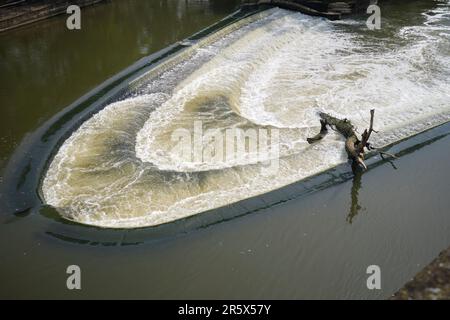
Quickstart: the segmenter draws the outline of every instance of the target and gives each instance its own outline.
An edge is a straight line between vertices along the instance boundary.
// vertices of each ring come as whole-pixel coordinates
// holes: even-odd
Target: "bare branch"
[[[321,129],[320,133],[313,137],[307,139],[308,143],[312,143],[321,140],[327,133],[327,126],[337,131],[345,137],[345,148],[349,158],[353,160],[353,165],[360,166],[367,170],[367,166],[364,161],[365,148],[368,150],[377,150],[382,156],[387,155],[395,159],[397,157],[386,152],[380,151],[373,147],[369,142],[372,132],[378,132],[373,129],[374,119],[374,108],[370,112],[370,124],[368,129],[365,129],[361,136],[360,140],[355,131],[356,129],[348,119],[339,119],[323,112],[319,113],[321,120]]]
[[[315,136],[310,138],[307,138],[307,142],[310,144],[311,144],[324,138],[328,132],[327,128],[327,124],[326,120],[322,119],[320,121],[321,125],[321,129],[319,133]]]

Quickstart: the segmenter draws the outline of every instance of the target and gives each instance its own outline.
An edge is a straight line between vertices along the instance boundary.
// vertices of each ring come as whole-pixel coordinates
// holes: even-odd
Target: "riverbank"
[[[391,297],[391,300],[450,300],[450,248],[448,248],[441,252],[438,257],[434,260],[414,277],[411,281],[407,282],[404,286]]]
[[[66,10],[69,5],[77,5],[80,7],[87,7],[104,1],[106,0],[86,0],[64,1],[59,0],[55,1],[50,1],[46,0],[30,2],[18,0],[20,1],[4,1],[0,2],[0,32],[9,30],[33,23],[59,15],[66,13]]]

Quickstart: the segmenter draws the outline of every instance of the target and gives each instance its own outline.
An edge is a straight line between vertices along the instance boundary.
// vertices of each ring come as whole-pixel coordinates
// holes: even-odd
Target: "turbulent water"
[[[374,145],[381,146],[403,138],[450,119],[450,84],[447,80],[450,73],[450,5],[442,3],[434,10],[423,14],[421,23],[397,29],[392,37],[374,37],[372,31],[352,32],[362,28],[361,23],[353,20],[333,22],[279,9],[272,9],[256,16],[242,20],[188,50],[186,54],[155,75],[142,78],[139,89],[132,96],[109,105],[81,125],[64,143],[53,158],[42,184],[42,193],[46,202],[55,207],[65,218],[87,224],[105,227],[129,228],[156,225],[186,217],[276,189],[346,161],[344,142],[339,135],[332,133],[319,143],[309,146],[305,140],[320,129],[317,111],[324,111],[352,121],[361,132],[368,125],[369,109],[375,109],[375,125],[379,133],[372,136]],[[228,132],[248,133],[242,150],[227,149]]]

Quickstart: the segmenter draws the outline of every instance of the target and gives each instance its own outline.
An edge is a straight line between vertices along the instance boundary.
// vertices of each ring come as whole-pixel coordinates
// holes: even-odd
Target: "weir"
[[[342,1],[324,0],[244,0],[243,7],[248,7],[264,5],[273,6],[296,11],[313,16],[318,16],[327,18],[331,20],[336,20],[340,19],[344,16],[354,13],[361,12],[366,9],[371,3],[375,3],[377,1],[365,0],[346,0]]]
[[[374,41],[363,32],[355,33],[351,30],[361,22],[351,19],[337,23],[291,11],[275,8],[253,14],[189,44],[181,52],[167,58],[155,68],[128,84],[128,88],[74,131],[55,153],[42,182],[42,194],[45,202],[56,208],[64,218],[89,225],[116,228],[131,228],[157,225],[188,217],[277,189],[346,162],[343,139],[333,132],[322,142],[310,146],[305,139],[319,130],[317,112],[325,112],[343,119],[348,119],[359,128],[367,127],[369,110],[376,109],[377,129],[382,135],[373,134],[373,145],[381,147],[450,120],[448,72],[449,58],[441,49],[437,34],[446,30],[438,18],[446,13],[447,7],[434,10],[429,19],[434,19],[432,28],[428,22],[394,31],[402,40],[396,44],[382,40]],[[277,130],[279,134],[279,153],[275,158],[270,154],[265,160],[277,160],[279,164],[277,174],[265,175],[261,169],[264,165],[258,155],[249,154],[239,162],[184,161],[174,154],[178,141],[172,139],[175,130],[192,128],[195,122],[201,122],[204,128],[219,135],[229,129]],[[410,39],[424,39],[418,44]]]

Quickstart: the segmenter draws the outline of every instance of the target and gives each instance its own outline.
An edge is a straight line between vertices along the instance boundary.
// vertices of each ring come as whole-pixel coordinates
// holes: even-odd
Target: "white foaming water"
[[[308,145],[305,138],[319,131],[317,110],[324,111],[352,121],[361,130],[368,125],[369,109],[376,109],[375,124],[380,133],[372,138],[375,145],[385,145],[450,119],[450,86],[446,79],[450,73],[449,14],[448,5],[443,5],[426,15],[423,25],[405,27],[396,34],[402,45],[389,46],[368,41],[363,33],[350,32],[341,24],[273,8],[256,21],[242,21],[221,39],[196,48],[190,56],[146,84],[146,94],[111,104],[87,121],[65,141],[50,165],[41,188],[46,202],[58,209],[65,218],[96,226],[129,228],[155,225],[168,222],[264,193],[312,175],[346,161],[343,139],[334,133],[315,145]],[[253,154],[235,159],[219,161],[200,160],[190,161],[181,159],[173,154],[178,142],[173,139],[173,133],[180,129],[193,130],[196,120],[211,134],[222,133],[231,128],[277,131],[279,135],[279,152],[278,170],[275,175],[264,174],[265,165],[260,160],[273,159],[273,153],[262,157]]]

